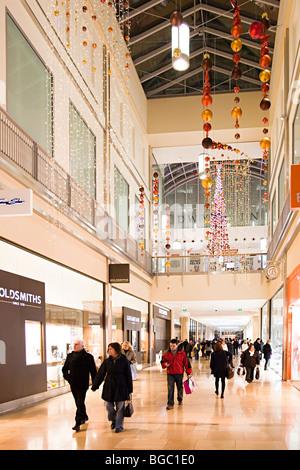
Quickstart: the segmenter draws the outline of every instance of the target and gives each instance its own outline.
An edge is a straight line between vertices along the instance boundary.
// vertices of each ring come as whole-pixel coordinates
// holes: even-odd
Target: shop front
[[[288,342],[287,353],[287,380],[291,380],[298,383],[300,386],[300,264],[288,278],[288,302],[287,325]]]
[[[157,362],[157,355],[162,354],[169,348],[169,344],[171,337],[171,310],[161,306],[157,305],[153,305],[153,349],[152,360],[154,363]]]
[[[23,391],[17,394],[9,390],[2,399],[2,403],[49,390],[57,389],[66,385],[62,375],[61,369],[67,355],[72,349],[72,345],[75,339],[83,338],[86,348],[94,357],[97,367],[103,359],[103,283],[4,241],[0,241],[1,276],[0,297],[0,340],[6,355],[5,368],[0,360],[1,378],[4,372],[10,377],[20,371],[19,361],[24,371],[22,386]],[[14,304],[10,305],[5,297],[16,291],[20,293],[14,299]],[[41,304],[35,305],[28,305],[24,299],[38,299]],[[35,294],[36,286],[45,293]],[[10,354],[14,354],[14,363],[11,358]],[[14,309],[14,314],[10,313],[10,309]],[[10,352],[13,344],[13,353]]]
[[[283,372],[283,323],[284,295],[284,291],[283,286],[273,297],[271,300],[271,315],[270,330],[272,353],[271,363],[270,365],[272,369],[276,371],[282,378]]]
[[[137,362],[144,365],[150,363],[149,356],[149,303],[145,301],[113,287],[112,290],[112,342],[117,342],[121,344],[125,341],[129,341],[137,355]]]

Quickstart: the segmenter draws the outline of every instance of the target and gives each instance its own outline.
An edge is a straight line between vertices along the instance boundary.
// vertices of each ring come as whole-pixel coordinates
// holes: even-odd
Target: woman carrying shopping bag
[[[116,434],[123,431],[124,415],[125,402],[131,399],[131,395],[133,391],[132,377],[129,363],[125,356],[122,353],[121,345],[118,343],[110,343],[108,346],[108,351],[109,357],[105,359],[93,381],[91,389],[92,391],[96,391],[104,381],[102,396],[103,401],[104,400],[108,415],[108,420],[111,421],[111,429],[115,429]]]

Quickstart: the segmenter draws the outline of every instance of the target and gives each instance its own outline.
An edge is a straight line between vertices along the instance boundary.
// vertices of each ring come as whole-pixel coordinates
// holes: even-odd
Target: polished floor
[[[138,380],[134,382],[134,416],[126,419],[124,431],[116,435],[110,428],[100,391],[94,392],[88,391],[86,401],[89,420],[77,434],[71,429],[74,424],[74,402],[70,393],[15,411],[0,415],[0,450],[115,450],[225,450],[300,450],[300,391],[290,383],[284,382],[271,370],[262,373],[261,379],[247,385],[244,380],[235,374],[234,378],[227,382],[224,400],[217,398],[214,392],[214,381],[209,372],[208,361],[202,358],[199,362],[193,362],[193,371],[199,388],[191,395],[184,395],[184,405],[180,407],[176,403],[173,410],[167,411],[166,406],[167,387],[166,372],[155,366],[139,372]]]

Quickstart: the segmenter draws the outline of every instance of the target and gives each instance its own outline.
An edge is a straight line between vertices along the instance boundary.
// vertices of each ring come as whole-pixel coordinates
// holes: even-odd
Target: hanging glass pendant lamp
[[[188,69],[190,64],[189,63],[189,26],[183,22],[183,18],[180,12],[175,11],[171,16],[170,19],[172,27],[172,65],[175,70],[180,71],[184,71]]]

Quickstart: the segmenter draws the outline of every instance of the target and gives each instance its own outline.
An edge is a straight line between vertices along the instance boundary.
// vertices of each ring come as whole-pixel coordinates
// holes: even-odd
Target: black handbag
[[[131,399],[126,402],[125,401],[125,405],[123,413],[124,417],[126,417],[128,418],[132,416],[134,412],[133,404],[132,403]]]
[[[260,370],[258,366],[256,369],[255,377],[258,381],[260,377]]]

